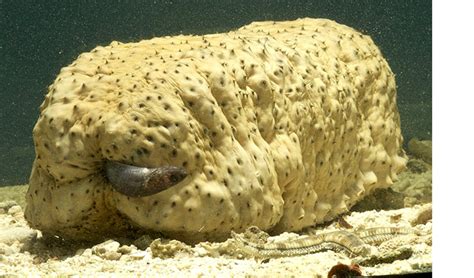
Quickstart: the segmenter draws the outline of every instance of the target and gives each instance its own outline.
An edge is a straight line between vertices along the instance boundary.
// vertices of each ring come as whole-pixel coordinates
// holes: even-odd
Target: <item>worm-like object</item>
[[[236,241],[240,250],[251,256],[265,258],[273,258],[303,255],[330,250],[344,253],[351,257],[359,256],[368,257],[371,255],[371,250],[369,245],[378,245],[383,242],[402,235],[415,234],[414,230],[408,227],[377,227],[373,228],[363,229],[359,231],[351,232],[344,230],[340,230],[318,234],[311,232],[306,237],[284,242],[274,242],[270,243],[264,242],[253,242],[243,236],[232,231],[231,234]],[[251,227],[246,230],[252,234],[261,235],[266,234],[256,227]]]
[[[344,253],[351,257],[360,256],[366,256],[370,254],[370,247],[354,234],[344,230],[329,232],[288,241],[284,242],[262,243],[264,242],[252,242],[248,240],[243,236],[232,231],[231,234],[236,241],[239,249],[248,255],[263,258],[272,258],[293,256],[297,256],[331,250]]]
[[[187,176],[187,172],[184,168],[175,166],[163,166],[155,168],[140,167],[121,163],[114,161],[107,161],[105,165],[105,170],[106,176],[114,189],[120,193],[130,197],[142,197],[155,194],[165,190],[179,183]]]

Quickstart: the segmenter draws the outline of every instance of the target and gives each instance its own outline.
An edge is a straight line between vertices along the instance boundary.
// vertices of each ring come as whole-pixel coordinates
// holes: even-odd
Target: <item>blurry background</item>
[[[431,90],[432,54],[431,25],[432,19],[431,0],[377,0],[257,1],[208,0],[192,1],[98,1],[34,1],[0,0],[0,186],[27,183],[34,157],[34,151],[31,132],[39,114],[38,109],[47,91],[47,86],[52,83],[60,68],[69,64],[81,53],[89,51],[98,45],[107,45],[114,40],[127,42],[167,35],[184,34],[202,34],[227,31],[257,20],[289,20],[301,17],[328,18],[350,26],[370,36],[380,48],[396,76],[398,88],[398,101],[405,144],[410,138],[431,139]]]

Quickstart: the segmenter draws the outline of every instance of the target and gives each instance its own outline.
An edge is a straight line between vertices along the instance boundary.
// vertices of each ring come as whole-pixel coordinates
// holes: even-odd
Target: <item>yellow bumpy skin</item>
[[[406,159],[403,151],[394,75],[378,49],[369,37],[330,20],[305,18],[286,22],[255,22],[230,33],[199,36],[179,36],[156,38],[135,43],[113,43],[82,54],[70,65],[62,69],[47,94],[33,132],[36,151],[36,157],[31,174],[25,216],[32,227],[67,238],[92,240],[114,235],[126,235],[132,228],[161,232],[171,237],[192,241],[207,239],[218,240],[228,237],[231,230],[239,232],[252,225],[271,232],[294,231],[329,220],[346,211],[366,194],[376,188],[389,186],[405,165]],[[142,167],[176,166],[186,170],[187,177],[163,191],[148,196],[130,197],[115,191],[103,171],[107,160]]]

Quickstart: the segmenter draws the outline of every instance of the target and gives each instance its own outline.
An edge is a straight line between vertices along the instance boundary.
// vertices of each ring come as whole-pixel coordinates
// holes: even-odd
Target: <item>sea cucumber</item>
[[[127,43],[113,42],[82,54],[73,62],[61,70],[45,96],[33,134],[36,155],[26,196],[25,217],[31,227],[66,239],[96,241],[112,236],[123,237],[130,233],[130,225],[140,230],[158,232],[168,237],[191,243],[203,241],[224,241],[232,231],[241,232],[252,225],[274,234],[301,230],[336,218],[376,189],[390,186],[405,167],[406,161],[397,105],[395,75],[370,37],[351,28],[327,19],[302,18],[297,20],[254,22],[234,31],[218,34],[169,36]],[[142,174],[137,175],[138,182],[130,185],[126,179],[131,168],[140,172],[142,168],[181,167],[189,174],[178,183],[161,180],[148,191]],[[124,172],[104,178],[104,165],[109,161],[124,163]]]

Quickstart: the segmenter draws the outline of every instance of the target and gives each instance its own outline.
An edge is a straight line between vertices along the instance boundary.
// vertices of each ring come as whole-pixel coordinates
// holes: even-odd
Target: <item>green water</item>
[[[370,35],[383,52],[396,76],[398,87],[398,101],[405,141],[413,137],[431,139],[431,93],[432,89],[431,38],[431,1],[417,0],[406,1],[380,0],[298,1],[107,1],[0,1],[0,185],[27,183],[34,155],[31,132],[38,115],[38,108],[42,101],[48,85],[52,83],[60,68],[70,63],[81,53],[90,50],[97,45],[106,45],[114,40],[129,42],[158,36],[185,33],[203,34],[230,30],[257,20],[288,20],[302,17],[329,18],[350,26]]]

